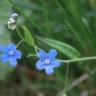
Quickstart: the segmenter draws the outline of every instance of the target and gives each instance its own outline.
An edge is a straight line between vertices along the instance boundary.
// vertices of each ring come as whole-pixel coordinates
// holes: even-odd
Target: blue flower
[[[54,68],[56,68],[60,66],[61,65],[59,60],[55,59],[55,58],[57,55],[57,51],[55,49],[51,49],[48,54],[44,51],[42,50],[37,53],[39,54],[37,54],[40,60],[36,63],[36,68],[39,70],[41,70],[45,69],[46,74],[51,75],[54,73]]]
[[[17,64],[17,59],[20,59],[21,57],[21,52],[18,50],[16,50],[16,45],[12,43],[11,43],[6,46],[1,47],[4,48],[2,50],[1,61],[5,63],[5,62],[9,61],[11,65],[11,66],[15,67]]]
[[[0,44],[0,52],[4,51],[3,50],[3,48],[4,46]]]

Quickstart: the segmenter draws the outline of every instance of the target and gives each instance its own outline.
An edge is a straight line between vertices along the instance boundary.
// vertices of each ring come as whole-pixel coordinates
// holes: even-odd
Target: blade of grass
[[[92,52],[93,50],[92,54],[93,52],[94,54],[95,48],[93,45],[93,43],[90,39],[88,35],[82,25],[79,19],[77,18],[78,17],[78,15],[75,11],[75,15],[76,13],[77,15],[77,17],[75,16],[76,18],[77,20],[78,19],[76,23],[76,27],[78,24],[79,23],[78,29],[80,27],[81,28],[79,32],[78,30],[74,28],[72,24],[70,24],[69,20],[71,19],[67,17],[69,16],[66,16],[65,12],[66,13],[67,13],[63,7],[58,0],[55,0],[55,3],[59,6],[61,10],[64,15],[64,19],[65,17],[64,21],[65,23],[68,27],[73,33],[79,42],[82,47],[84,48],[85,52],[89,53],[89,51],[87,50],[86,43],[87,41],[88,45],[87,46],[90,46],[89,50],[90,48]],[[83,36],[84,40],[82,38]],[[79,20],[79,21],[78,22],[78,20]],[[75,24],[75,21],[74,22]]]
[[[43,8],[42,7],[43,11],[43,14],[45,22],[46,27],[46,31],[48,35],[47,36],[49,35],[50,37],[51,35],[51,28],[49,22],[48,11],[49,13],[48,7],[45,0],[41,0],[41,1]]]

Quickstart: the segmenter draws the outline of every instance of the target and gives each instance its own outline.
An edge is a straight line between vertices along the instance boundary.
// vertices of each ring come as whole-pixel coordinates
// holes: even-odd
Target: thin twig
[[[64,93],[65,93],[67,86],[68,80],[69,68],[69,63],[67,63],[66,74],[65,79],[66,77],[65,82],[65,86],[63,92]],[[62,92],[61,92],[56,95],[58,96],[62,96]]]
[[[72,83],[67,86],[66,91],[64,86],[64,90],[63,88],[58,94],[62,94],[58,96],[61,96],[67,92],[68,92],[81,83],[86,80],[90,78],[90,75],[94,75],[95,72],[96,74],[96,69],[93,69],[95,70],[91,70],[90,72],[84,74],[77,79],[72,82]]]

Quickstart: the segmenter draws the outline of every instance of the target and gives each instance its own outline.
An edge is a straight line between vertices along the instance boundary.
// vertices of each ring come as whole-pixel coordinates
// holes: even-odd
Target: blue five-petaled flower
[[[45,69],[46,74],[51,75],[54,73],[54,68],[59,67],[61,65],[59,60],[55,59],[55,58],[57,55],[57,51],[55,49],[51,49],[48,54],[44,51],[42,50],[37,53],[39,54],[37,54],[40,60],[36,63],[36,67],[38,70],[42,70]]]
[[[2,62],[6,62],[9,61],[11,65],[11,66],[15,67],[17,64],[17,59],[20,59],[21,57],[21,52],[20,51],[16,49],[16,45],[12,43],[9,44],[4,46],[2,46],[1,51],[2,51],[1,60]]]

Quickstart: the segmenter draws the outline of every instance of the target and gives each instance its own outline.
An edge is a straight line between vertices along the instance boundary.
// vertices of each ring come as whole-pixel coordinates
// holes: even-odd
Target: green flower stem
[[[37,47],[36,45],[34,46],[36,54],[38,54]]]
[[[17,44],[17,48],[22,42],[26,42],[26,41],[22,35],[21,35],[19,30],[17,26],[16,30],[18,35],[21,39],[21,41]],[[39,47],[35,45],[34,47],[35,49],[36,55],[39,49],[40,50],[42,49],[40,48]]]
[[[22,40],[18,42],[16,47],[20,47],[18,46],[23,42],[25,42],[24,38],[23,40]]]
[[[32,57],[36,57],[37,59],[37,55],[35,54],[31,54],[27,55],[27,58]]]
[[[84,61],[95,60],[96,58],[96,56],[93,56],[89,57],[84,57],[75,59],[69,60],[63,60],[57,59],[60,61],[64,63],[70,63],[75,62]]]
[[[38,50],[41,50],[41,48],[35,45],[34,47],[35,49],[36,54],[38,54]]]
[[[24,40],[24,37],[21,35],[19,30],[17,26],[16,30],[19,37],[23,40]]]
[[[35,45],[38,50],[43,50],[41,48]]]

